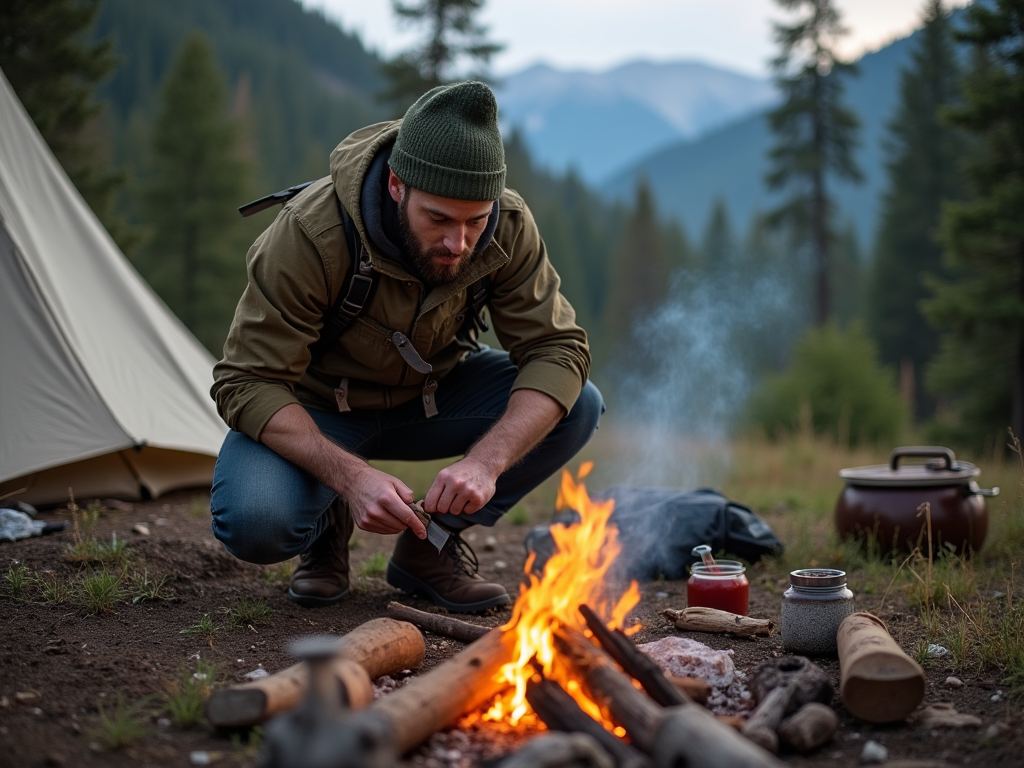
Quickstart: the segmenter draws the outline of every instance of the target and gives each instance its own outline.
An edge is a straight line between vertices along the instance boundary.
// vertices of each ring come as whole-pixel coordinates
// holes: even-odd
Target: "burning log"
[[[387,613],[391,618],[411,623],[422,630],[427,631],[463,642],[470,643],[485,635],[491,628],[478,625],[448,616],[421,611],[394,601],[387,605]]]
[[[666,609],[660,614],[671,620],[676,628],[681,630],[714,633],[729,633],[745,637],[760,635],[770,635],[774,628],[774,623],[766,619],[756,619],[716,609],[703,607],[690,607],[682,610]]]
[[[579,674],[589,695],[615,723],[623,727],[636,747],[653,757],[657,766],[694,765],[700,764],[708,768],[770,768],[782,765],[775,757],[741,736],[701,707],[689,704],[663,709],[645,694],[634,687],[630,678],[615,667],[610,658],[579,633],[562,629],[556,636],[556,645]]]
[[[332,668],[349,708],[365,707],[373,699],[370,679],[420,666],[425,654],[425,646],[421,633],[409,623],[383,618],[364,623],[340,639]],[[263,722],[273,715],[294,708],[305,694],[309,677],[307,663],[300,662],[265,678],[212,692],[206,703],[206,717],[213,726],[229,728],[254,726]]]
[[[478,706],[498,693],[505,685],[497,681],[496,674],[500,666],[509,661],[511,652],[500,629],[494,629],[448,660],[416,678],[397,690],[377,700],[366,711],[386,720],[398,754],[403,754],[415,747],[434,733],[453,722],[458,716]]]
[[[593,610],[588,605],[581,605],[579,609],[589,628],[604,650],[630,675],[639,682],[644,689],[657,703],[667,707],[689,703],[690,699],[679,686],[674,685],[655,662],[636,647],[634,643],[620,630],[609,630]]]
[[[536,714],[551,730],[584,733],[594,738],[613,759],[617,768],[649,768],[651,762],[644,754],[620,740],[582,710],[575,700],[555,681],[547,679],[532,679],[527,685],[526,698]]]

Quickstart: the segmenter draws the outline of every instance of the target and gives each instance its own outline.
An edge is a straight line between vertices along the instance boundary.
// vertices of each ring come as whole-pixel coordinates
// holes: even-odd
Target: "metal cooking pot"
[[[898,549],[911,550],[920,543],[923,552],[927,552],[927,521],[925,515],[917,513],[921,504],[929,502],[933,552],[944,545],[960,553],[979,550],[984,542],[988,521],[984,497],[998,495],[999,488],[980,489],[974,479],[981,473],[977,466],[966,462],[958,462],[950,449],[937,446],[910,446],[893,449],[888,464],[842,469],[839,474],[847,483],[835,507],[835,524],[841,538],[859,537],[876,541],[882,552]],[[900,464],[902,459],[926,459],[922,462]]]

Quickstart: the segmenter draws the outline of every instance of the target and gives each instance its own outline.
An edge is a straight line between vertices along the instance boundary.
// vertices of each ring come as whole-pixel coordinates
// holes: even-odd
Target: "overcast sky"
[[[786,18],[774,0],[489,0],[480,18],[489,28],[491,38],[507,47],[493,62],[496,74],[508,74],[540,60],[564,68],[603,70],[639,57],[659,61],[695,59],[756,75],[767,75],[767,60],[774,54],[770,22]],[[856,56],[910,32],[917,24],[926,0],[836,0],[850,33],[844,42],[845,54]],[[388,56],[402,50],[418,39],[414,31],[400,29],[395,22],[390,0],[299,0],[307,7],[322,8],[328,17],[341,22],[345,29],[358,31],[366,44]],[[967,0],[947,0],[947,4],[965,5]]]

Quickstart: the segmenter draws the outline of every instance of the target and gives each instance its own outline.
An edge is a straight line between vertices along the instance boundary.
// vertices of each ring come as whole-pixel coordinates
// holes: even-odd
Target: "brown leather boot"
[[[475,613],[510,603],[510,599],[503,585],[485,582],[478,574],[478,562],[474,551],[454,532],[440,554],[429,541],[418,539],[409,529],[400,534],[388,566],[386,579],[389,584],[410,594],[417,594],[452,612]]]
[[[338,498],[328,510],[329,524],[306,552],[301,555],[300,564],[292,575],[287,595],[290,600],[304,607],[318,607],[338,603],[349,591],[349,560],[348,543],[353,530],[353,521],[345,502]]]

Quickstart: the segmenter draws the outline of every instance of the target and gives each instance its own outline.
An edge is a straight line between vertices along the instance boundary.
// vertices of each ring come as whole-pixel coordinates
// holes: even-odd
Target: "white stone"
[[[865,743],[861,753],[860,759],[863,764],[877,764],[884,763],[888,757],[888,751],[883,745],[873,740],[870,740]]]
[[[940,658],[949,655],[950,651],[946,648],[940,645],[934,644],[929,644],[926,650],[926,655],[931,658]]]
[[[150,536],[150,530],[148,526],[142,523],[138,523],[133,526],[132,531],[140,535],[145,536]]]
[[[948,687],[954,688],[958,688],[963,687],[964,684],[962,680],[954,676],[950,676],[946,679],[944,684]]]
[[[496,548],[498,543],[496,537],[492,535],[488,535],[484,541],[484,551],[494,551]]]

